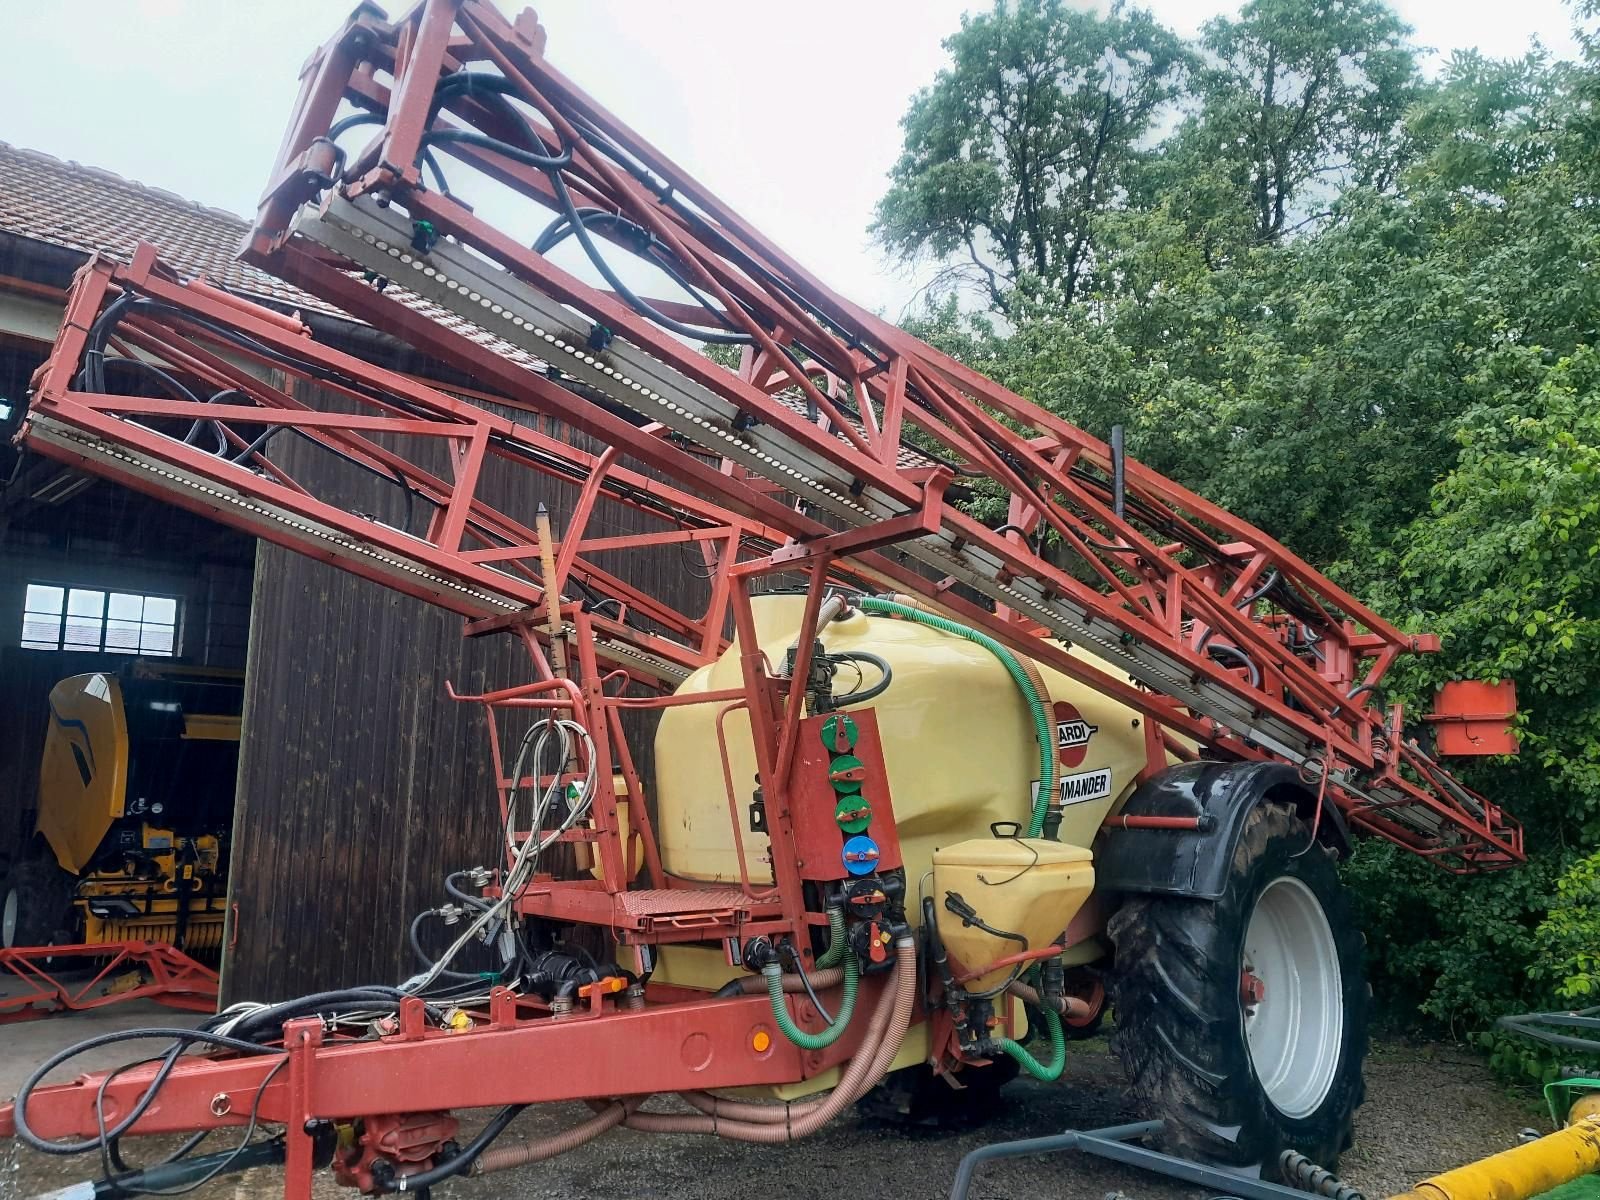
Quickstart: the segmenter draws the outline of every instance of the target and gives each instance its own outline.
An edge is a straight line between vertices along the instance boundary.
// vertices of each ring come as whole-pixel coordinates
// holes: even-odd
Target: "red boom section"
[[[1399,654],[1435,648],[1433,638],[1403,633],[1266,535],[833,293],[545,61],[543,32],[529,12],[511,23],[483,0],[427,0],[397,23],[364,9],[307,64],[300,100],[246,253],[299,285],[487,380],[511,403],[558,415],[643,458],[662,428],[730,464],[705,493],[794,537],[780,555],[840,557],[893,541],[898,582],[1144,711],[1222,757],[1280,756],[1328,788],[1354,823],[1458,869],[1488,869],[1521,859],[1519,827],[1448,777],[1402,729],[1401,714],[1377,703],[1377,688]],[[530,249],[445,188],[440,163],[511,192],[550,222]],[[676,301],[639,298],[613,263],[630,253],[666,273],[682,293]],[[962,491],[1004,498],[1010,518],[997,530],[971,516]],[[565,243],[579,244],[604,284],[590,284],[551,257]],[[455,314],[449,328],[395,299],[391,280]],[[550,364],[557,388],[488,348],[497,341]],[[696,340],[738,344],[741,368],[727,371],[693,347]],[[1106,666],[1100,670],[1043,643],[1038,634],[1086,647]],[[834,533],[798,527],[795,509],[817,514]],[[617,405],[649,424],[618,429]],[[352,128],[372,133],[365,143],[340,144]]]

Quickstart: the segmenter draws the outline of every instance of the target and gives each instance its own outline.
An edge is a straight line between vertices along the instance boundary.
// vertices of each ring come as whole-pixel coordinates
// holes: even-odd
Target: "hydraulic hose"
[[[984,648],[999,660],[1023,696],[1034,724],[1040,759],[1038,792],[1033,801],[1027,836],[1037,838],[1043,834],[1047,813],[1055,790],[1056,768],[1056,749],[1049,712],[1043,699],[1016,656],[994,639],[974,629],[900,601],[879,597],[862,596],[856,604],[865,612],[897,616],[964,639]]]
[[[1001,1038],[995,1043],[999,1049],[1017,1062],[1023,1070],[1035,1078],[1047,1082],[1052,1082],[1058,1079],[1063,1071],[1066,1059],[1066,1040],[1060,1016],[1047,1006],[1041,1010],[1051,1042],[1051,1057],[1048,1064],[1042,1064],[1024,1047],[1011,1038]]]
[[[859,982],[859,965],[854,955],[846,957],[843,969],[843,986],[838,1016],[821,1032],[812,1033],[802,1029],[793,1021],[784,1002],[784,990],[781,966],[776,962],[768,964],[762,971],[776,1024],[785,1037],[802,1049],[819,1050],[831,1045],[841,1037],[848,1027],[853,1016]]]
[[[424,909],[414,917],[409,927],[408,938],[413,953],[425,972],[439,966],[437,961],[428,954],[421,944],[420,929],[424,921],[430,918],[436,918],[440,915],[436,909]],[[438,977],[460,981],[480,982],[486,980],[496,980],[499,976],[498,972],[479,973],[458,971],[439,967]]]

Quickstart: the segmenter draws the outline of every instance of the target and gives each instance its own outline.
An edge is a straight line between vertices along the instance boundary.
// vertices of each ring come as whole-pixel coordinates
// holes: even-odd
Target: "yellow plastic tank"
[[[1005,957],[1046,946],[1065,929],[1094,888],[1092,853],[1085,847],[1041,839],[987,837],[972,839],[934,851],[931,893],[935,902],[939,935],[953,961],[966,971],[973,971]],[[1026,947],[1014,940],[996,936],[951,910],[946,898],[956,896],[985,926],[1023,936]],[[983,991],[999,985],[1010,973],[1010,965],[986,972],[963,985],[972,991]]]
[[[939,847],[988,836],[991,822],[1027,822],[1039,770],[1039,753],[1027,705],[998,659],[976,644],[910,621],[855,612],[824,627],[819,635],[827,651],[866,650],[889,661],[894,681],[873,702],[912,900]],[[731,818],[716,725],[721,703],[672,707],[664,711],[655,740],[658,834],[665,869],[680,878],[734,884],[740,879],[735,837],[741,838],[753,884],[771,882],[767,836],[750,832],[746,818],[757,774],[747,713],[736,709],[725,716],[726,748],[738,829]],[[1066,764],[1058,765],[1058,781],[1066,796],[1059,838],[1065,844],[1088,847],[1106,814],[1128,794],[1144,761],[1143,735],[1137,713],[1041,665],[1049,700],[1077,714],[1061,726]],[[773,665],[783,662],[803,613],[804,596],[772,593],[752,600],[760,647]],[[680,686],[679,695],[741,686],[740,648],[736,643],[715,663],[694,673]],[[849,668],[842,668],[834,686],[841,693],[874,684],[876,672],[866,666],[859,686]]]

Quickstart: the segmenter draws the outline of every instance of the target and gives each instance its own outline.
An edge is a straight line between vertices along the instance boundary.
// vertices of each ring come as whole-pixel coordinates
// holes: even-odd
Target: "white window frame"
[[[170,594],[34,580],[25,586],[18,643],[23,649],[50,652],[106,653],[140,657],[176,657],[180,654],[183,598]],[[170,604],[170,622],[161,615]],[[151,601],[158,603],[154,615],[151,611]],[[54,621],[53,632],[46,623]]]

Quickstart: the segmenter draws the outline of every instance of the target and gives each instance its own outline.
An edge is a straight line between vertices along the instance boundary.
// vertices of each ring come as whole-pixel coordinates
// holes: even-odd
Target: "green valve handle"
[[[823,723],[820,731],[822,741],[832,754],[839,755],[854,749],[859,735],[857,723],[849,714],[836,714],[828,717]]]
[[[838,802],[835,813],[836,824],[846,833],[855,834],[863,832],[872,820],[872,809],[863,796],[858,793],[850,793],[842,796]]]
[[[852,755],[840,755],[831,761],[829,771],[830,783],[837,792],[858,792],[866,775],[866,768],[859,758]]]

